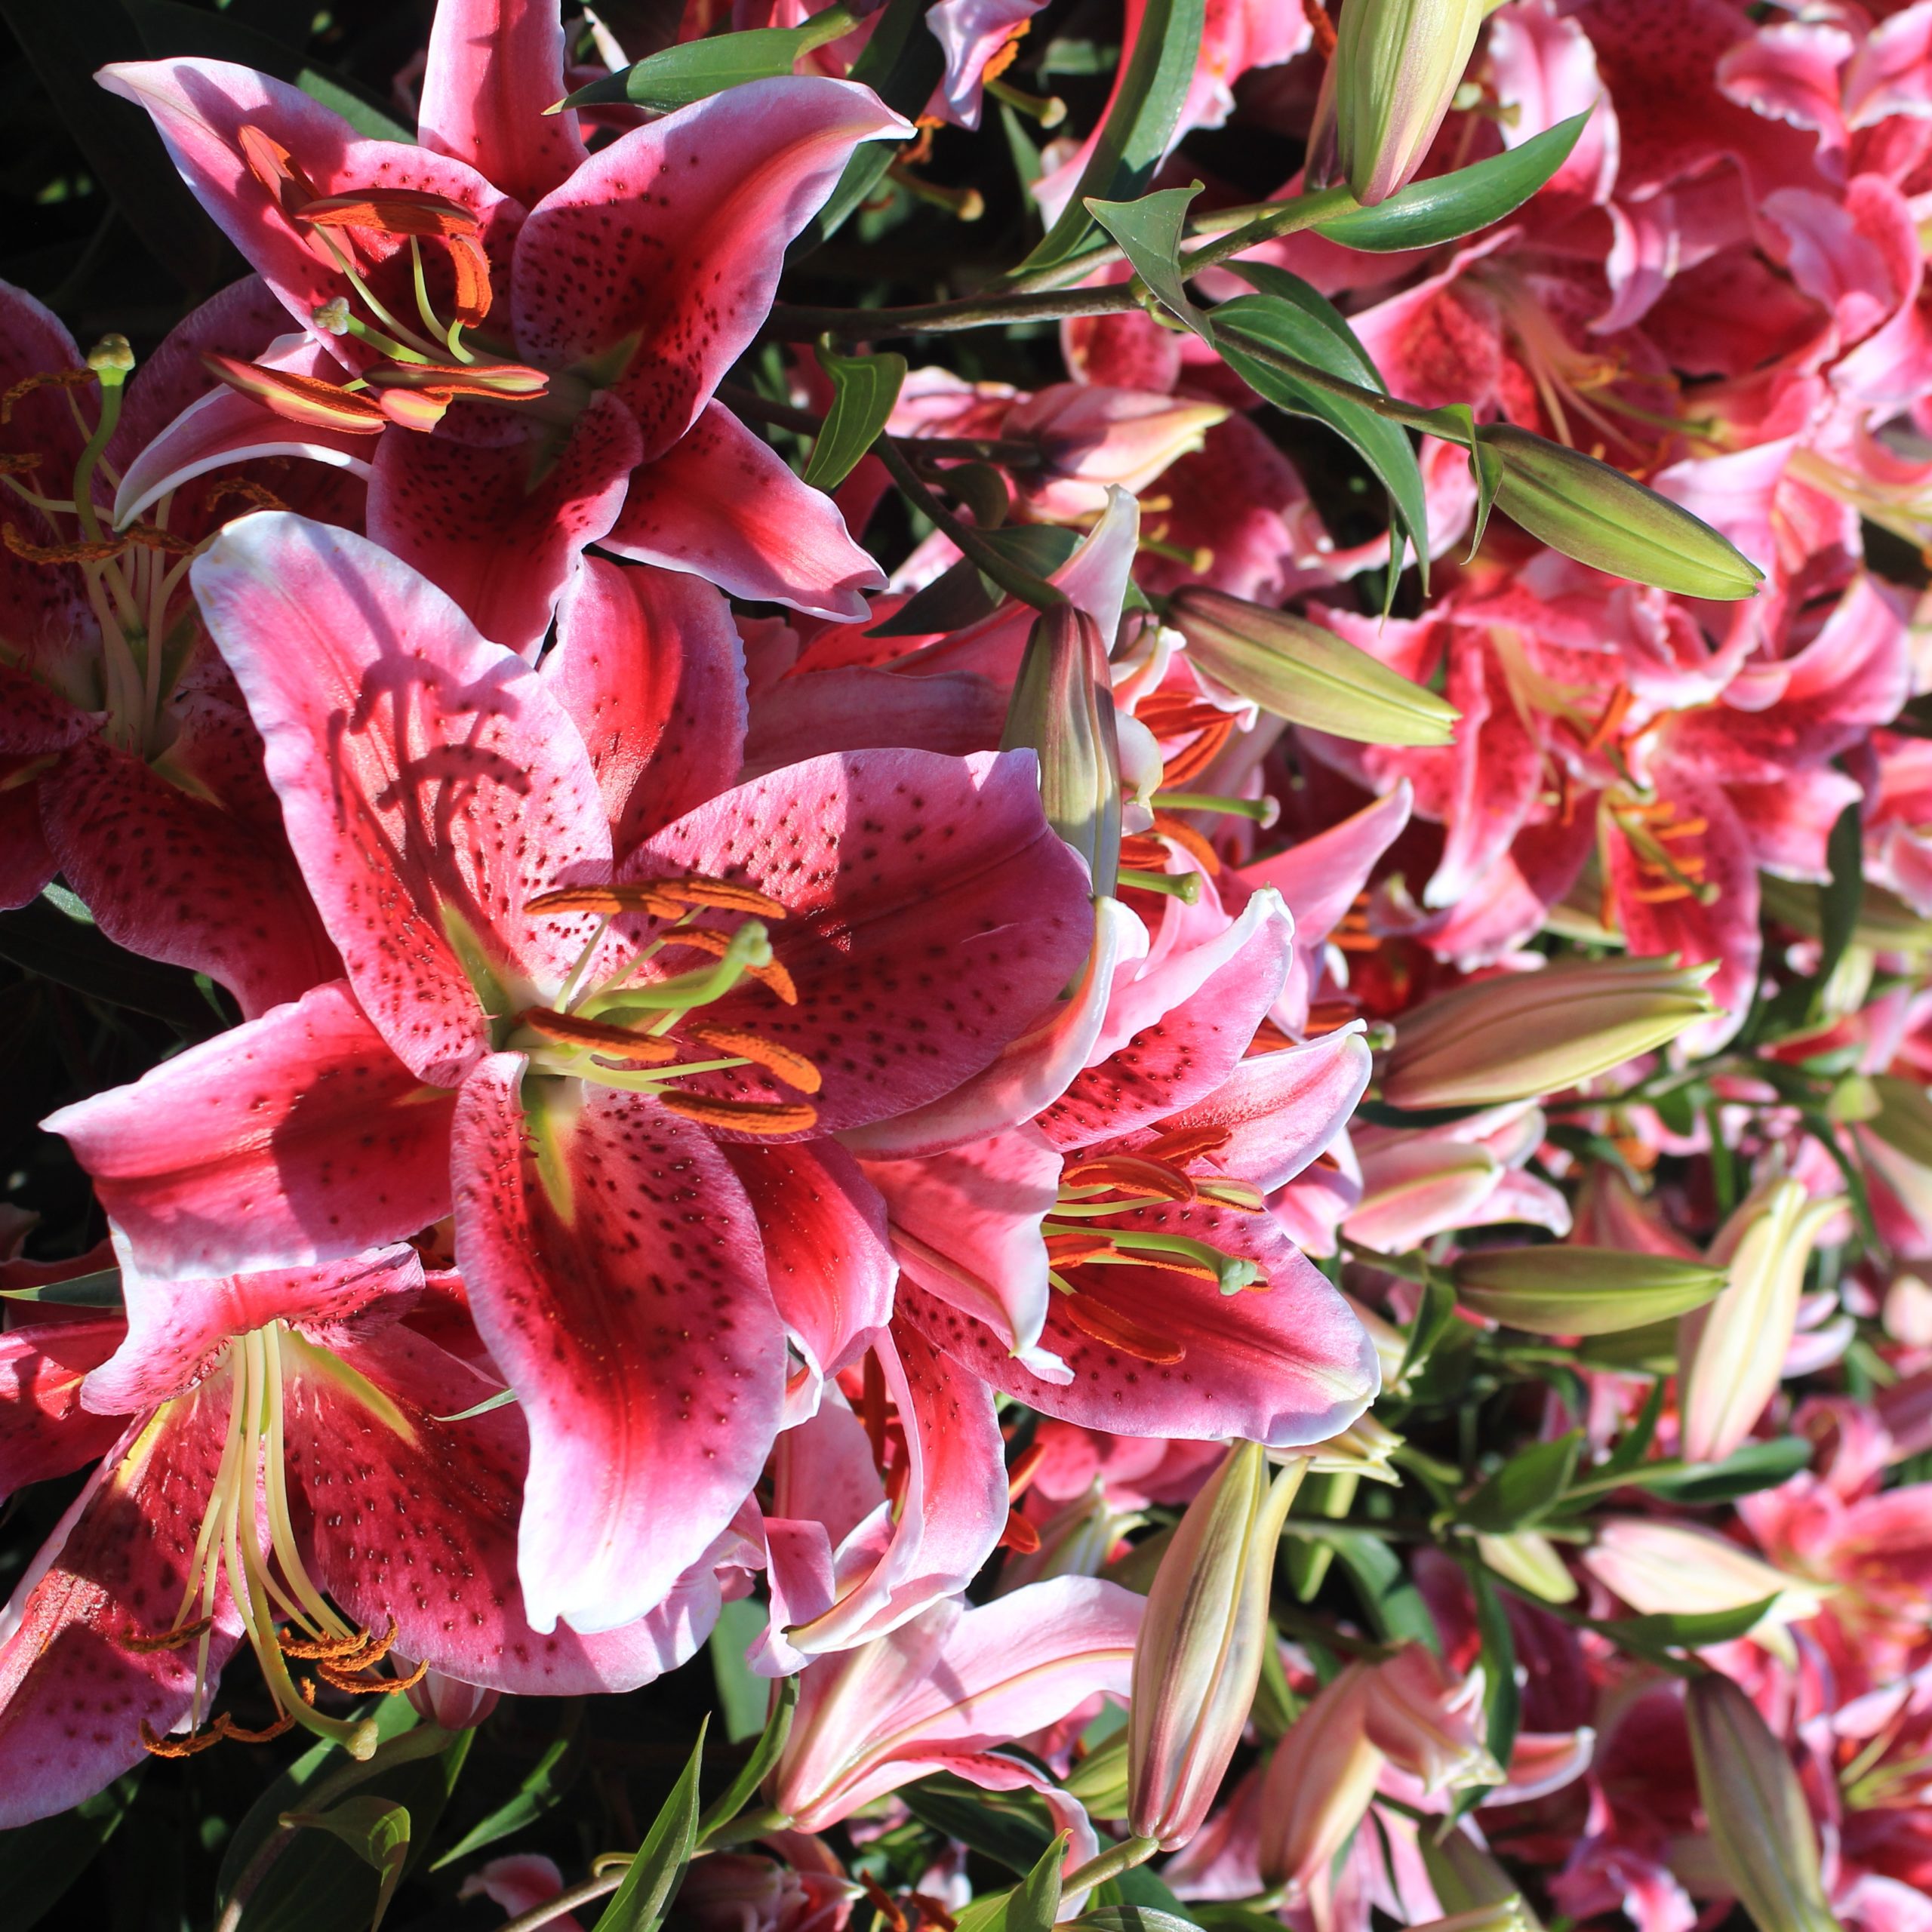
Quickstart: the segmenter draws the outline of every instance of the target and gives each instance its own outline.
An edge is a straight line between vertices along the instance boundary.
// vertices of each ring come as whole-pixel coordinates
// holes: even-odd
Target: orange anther
[[[690,1038],[724,1054],[740,1057],[761,1066],[798,1091],[814,1094],[820,1091],[823,1079],[818,1069],[805,1056],[768,1041],[748,1029],[707,1024],[686,1026],[682,1030]]]
[[[384,412],[374,401],[327,381],[287,371],[273,371],[227,355],[208,352],[202,357],[205,365],[223,381],[282,417],[310,426],[327,428],[353,434],[377,435],[385,426]]]
[[[515,1023],[561,1044],[589,1051],[595,1058],[620,1065],[664,1066],[679,1058],[679,1048],[661,1037],[639,1033],[626,1027],[540,1008],[530,1008],[518,1014]]]
[[[656,1097],[667,1111],[700,1124],[721,1131],[760,1136],[778,1137],[807,1131],[817,1123],[817,1109],[805,1104],[765,1103],[716,1099],[682,1091],[664,1091]]]
[[[1185,1358],[1186,1348],[1151,1332],[1086,1291],[1059,1300],[1055,1305],[1057,1312],[1091,1338],[1134,1358],[1155,1365],[1175,1366]]]

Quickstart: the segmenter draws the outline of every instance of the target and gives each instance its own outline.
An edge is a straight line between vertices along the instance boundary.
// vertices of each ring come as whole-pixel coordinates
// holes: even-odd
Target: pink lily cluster
[[[223,1888],[231,1929],[303,1831],[370,1847],[384,1909],[438,1884],[383,1780],[435,1752],[450,1786],[503,1698],[588,1699],[651,1747],[720,1684],[735,1758],[701,1740],[657,1821],[614,1813],[449,1875],[440,1906],[481,1895],[528,1928],[593,1902],[724,1932],[1121,1926],[1134,1906],[1223,1932],[1567,1926],[1932,1932],[1932,801],[1921,605],[1932,551],[1932,5],[1129,0],[1112,93],[1042,155],[1066,103],[1020,86],[1079,64],[1035,0],[686,7],[668,46],[629,63],[626,20],[540,0],[441,0],[409,95],[415,140],[366,136],[303,87],[198,54],[103,66],[248,269],[141,357],[0,283],[0,952],[117,1042],[69,1059],[0,1229],[0,1488],[32,1527],[0,1613],[0,1828],[111,1800],[299,1731],[326,1745],[326,1817],[279,1797]],[[928,289],[893,224],[971,212],[946,166],[1001,138],[1046,234],[1034,257]],[[200,988],[190,1020],[32,950],[48,921],[131,987]],[[448,1855],[480,1851],[554,1801],[535,1782]],[[872,239],[814,263],[818,224],[858,211]],[[629,1861],[565,1878],[606,1824]]]

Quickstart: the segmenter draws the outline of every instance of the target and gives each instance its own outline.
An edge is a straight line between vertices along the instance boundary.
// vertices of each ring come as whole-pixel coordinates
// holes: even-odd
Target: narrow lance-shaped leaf
[[[795,28],[761,28],[716,35],[665,48],[618,73],[602,78],[571,94],[561,105],[567,106],[623,101],[663,112],[751,81],[789,75],[799,56],[850,29],[854,19],[846,8],[834,5]]]
[[[1174,134],[1201,48],[1205,20],[1205,0],[1148,0],[1138,35],[1100,134],[1072,198],[1042,242],[1020,266],[1022,273],[1056,266],[1075,254],[1094,226],[1088,199],[1124,200],[1136,195],[1151,178]]]
[[[708,1715],[700,1722],[698,1737],[688,1763],[645,1836],[623,1883],[597,1921],[595,1932],[657,1932],[675,1895],[696,1844],[699,1815],[699,1778]]]
[[[888,351],[865,356],[841,356],[821,343],[815,350],[817,359],[833,384],[833,399],[802,475],[805,483],[829,491],[845,480],[883,430],[895,404],[909,367],[904,356]]]
[[[779,1680],[777,1697],[768,1721],[751,1754],[724,1792],[705,1812],[699,1822],[696,1838],[701,1843],[735,1819],[776,1764],[789,1735],[799,1694],[799,1678],[796,1675]]]
[[[346,1844],[379,1874],[380,1885],[371,1922],[371,1932],[379,1928],[408,1860],[411,1835],[411,1814],[403,1805],[371,1795],[350,1796],[325,1813],[291,1813],[285,1815],[285,1824],[326,1832]]]
[[[567,1794],[581,1769],[584,1755],[577,1746],[583,1712],[583,1699],[569,1700],[559,1734],[521,1780],[512,1796],[491,1811],[428,1866],[430,1871],[440,1870],[528,1826],[552,1809]]]

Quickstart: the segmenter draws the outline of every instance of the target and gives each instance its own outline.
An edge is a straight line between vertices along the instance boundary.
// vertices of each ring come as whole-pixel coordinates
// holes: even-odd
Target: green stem
[[[1159,1848],[1158,1841],[1150,1838],[1132,1838],[1111,1846],[1064,1877],[1062,1888],[1063,1894],[1090,1889],[1146,1863]]]
[[[576,1906],[593,1902],[618,1890],[629,1869],[628,1864],[565,1890],[550,1900],[500,1926],[497,1932],[534,1932],[571,1912]]]
[[[1343,1235],[1340,1243],[1351,1258],[1417,1284],[1427,1287],[1430,1278],[1426,1264],[1416,1251],[1398,1256],[1377,1251]]]
[[[894,439],[881,435],[872,448],[902,493],[928,518],[983,574],[1015,598],[1043,613],[1066,603],[1067,598],[1057,587],[1016,565],[985,540],[980,533],[949,512],[915,472]]]
[[[875,341],[902,335],[952,332],[1022,322],[1054,321],[1131,312],[1141,306],[1124,285],[1102,288],[1002,296],[875,309],[856,309],[778,304],[770,312],[772,333],[789,340],[827,332],[844,342]]]

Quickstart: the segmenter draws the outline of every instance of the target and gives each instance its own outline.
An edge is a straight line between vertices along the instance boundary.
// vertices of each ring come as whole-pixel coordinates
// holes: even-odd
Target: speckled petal
[[[84,1319],[38,1320],[0,1334],[0,1501],[27,1484],[66,1474],[106,1452],[122,1432],[121,1419],[91,1414],[82,1404],[80,1390],[84,1379],[120,1342],[125,1327],[118,1316],[108,1312]]]
[[[417,1232],[449,1211],[448,1137],[453,1096],[420,1083],[391,1052],[340,981],[163,1062],[141,1080],[59,1111],[44,1124],[70,1140],[134,1265],[158,1278],[202,1277],[335,1259]]]
[[[506,999],[528,1004],[528,986],[555,990],[584,941],[582,921],[526,918],[524,903],[548,886],[608,876],[610,835],[589,762],[575,731],[546,687],[513,653],[487,641],[437,586],[360,536],[281,513],[267,512],[232,524],[193,568],[194,588],[211,634],[240,685],[264,743],[266,771],[282,802],[290,839],[363,1007],[411,1069],[435,1084],[454,1085],[488,1043],[486,1011],[446,931],[459,920],[506,986]]]
[[[562,1618],[581,1632],[611,1629],[653,1611],[734,1515],[755,1482],[777,1430],[783,1392],[786,1349],[752,1217],[742,1189],[708,1137],[643,1096],[590,1089],[574,1113],[549,1119],[560,1201],[539,1172],[519,1097],[524,1057],[499,1053],[478,1066],[458,1097],[454,1164],[457,1253],[479,1333],[521,1401],[532,1443],[517,1562],[531,1626],[547,1632]]]

